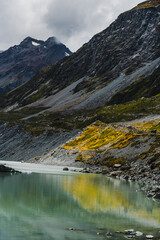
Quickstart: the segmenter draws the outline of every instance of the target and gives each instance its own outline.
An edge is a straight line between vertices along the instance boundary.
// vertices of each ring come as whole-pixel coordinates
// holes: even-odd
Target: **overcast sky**
[[[0,50],[4,50],[16,44],[19,44],[25,37],[30,36],[39,39],[46,40],[48,37],[53,36],[57,37],[60,41],[64,43],[73,51],[77,50],[80,47],[86,42],[95,34],[106,28],[109,24],[115,20],[119,14],[133,7],[142,1],[140,0],[0,0]]]

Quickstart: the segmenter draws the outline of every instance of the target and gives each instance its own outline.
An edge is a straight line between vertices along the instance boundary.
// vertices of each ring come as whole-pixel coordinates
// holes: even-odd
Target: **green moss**
[[[29,125],[25,125],[23,131],[25,132],[29,132],[33,135],[36,135],[37,136],[42,134],[45,130],[45,128],[43,127],[36,126],[36,127]]]

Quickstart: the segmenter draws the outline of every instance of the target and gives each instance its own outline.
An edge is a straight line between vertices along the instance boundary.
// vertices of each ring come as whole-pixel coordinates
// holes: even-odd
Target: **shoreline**
[[[147,166],[143,166],[139,167],[138,165],[134,166],[128,166],[130,165],[123,166],[120,164],[115,164],[115,166],[114,167],[96,166],[89,166],[83,170],[84,173],[101,174],[105,175],[108,177],[116,178],[122,180],[129,181],[137,183],[140,187],[140,189],[146,193],[146,197],[155,199],[160,200],[160,180],[159,169],[156,169],[152,170]]]
[[[0,160],[0,164],[5,166],[8,167],[12,168],[17,171],[19,171],[22,173],[28,173],[28,174],[32,173],[36,173],[53,174],[70,174],[81,173],[83,169],[84,168],[80,168],[71,166],[63,166],[51,165],[35,163],[21,162],[3,161]]]
[[[134,182],[139,184],[140,190],[141,190],[145,192],[147,197],[155,199],[160,200],[160,181],[159,170],[157,169],[152,170],[147,166],[128,166],[130,165],[122,166],[121,164],[117,164],[113,167],[100,166],[92,165],[85,165],[87,166],[82,168],[70,166],[56,165],[42,164],[38,163],[20,162],[4,161],[0,160],[0,164],[13,169],[16,171],[20,171],[22,173],[26,173],[28,174],[33,173],[56,174],[60,175],[79,174],[101,174],[106,176],[107,177],[116,178],[122,180]]]

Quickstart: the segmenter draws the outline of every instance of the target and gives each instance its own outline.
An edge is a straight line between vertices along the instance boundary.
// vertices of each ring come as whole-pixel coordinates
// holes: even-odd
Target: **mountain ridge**
[[[0,56],[0,94],[3,94],[26,82],[44,67],[49,65],[67,56],[72,54],[70,50],[63,44],[61,43],[54,37],[49,38],[45,41],[39,40],[29,37],[27,37],[18,45],[11,47],[7,50],[2,52]]]
[[[35,106],[39,105],[38,101],[42,99],[39,104],[43,105],[43,99],[52,96],[52,94],[54,99],[55,89],[57,93],[71,85],[70,92],[68,92],[67,103],[68,103],[65,108],[66,98],[62,99],[62,104],[57,108],[55,104],[49,106],[56,110],[72,108],[80,109],[87,108],[87,99],[89,99],[90,105],[94,107],[102,106],[116,94],[119,88],[121,90],[126,87],[125,82],[129,85],[139,77],[142,75],[149,75],[147,69],[150,64],[153,66],[151,72],[160,64],[159,58],[160,56],[160,38],[159,31],[160,11],[159,0],[158,5],[145,8],[134,8],[120,15],[110,26],[100,33],[96,34],[88,43],[83,45],[78,51],[68,58],[60,61],[52,66],[50,66],[39,73],[19,90],[7,95],[5,104],[9,105],[18,102],[25,106],[26,105],[36,102]],[[107,85],[115,80],[117,79],[116,88],[115,86],[116,91],[112,90],[113,93],[107,101],[105,94],[100,102],[95,103],[96,95],[96,90],[104,88],[107,90]],[[139,70],[142,69],[136,77],[132,79],[131,74]],[[74,89],[72,89],[72,84],[75,83]],[[38,93],[32,94],[35,90]],[[101,91],[97,94],[101,95]]]

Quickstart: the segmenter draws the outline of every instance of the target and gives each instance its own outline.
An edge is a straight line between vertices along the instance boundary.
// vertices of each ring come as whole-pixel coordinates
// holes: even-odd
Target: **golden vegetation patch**
[[[157,155],[156,153],[159,146],[160,135],[156,132],[149,132],[154,128],[159,126],[159,122],[155,121],[136,123],[132,125],[106,124],[98,121],[84,129],[83,133],[77,138],[63,146],[62,148],[72,150],[78,151],[79,155],[77,156],[76,161],[80,161],[89,164],[98,164],[110,167],[114,166],[114,164],[118,164],[125,165],[127,161],[136,161],[139,159],[147,162],[155,167],[159,166],[158,162],[159,156],[159,152]],[[131,154],[130,158],[128,158],[129,151]],[[124,151],[119,151],[120,148]],[[132,152],[134,153],[132,157]],[[148,161],[151,159],[150,163]],[[139,149],[142,147],[142,150]],[[150,139],[150,141],[147,140]]]
[[[134,141],[136,137],[140,136],[140,134],[135,133],[131,131],[132,132],[128,132],[121,136],[121,137],[114,145],[113,143],[110,149],[117,148],[124,148],[128,146],[132,141],[133,143],[133,139]]]
[[[155,120],[155,121],[142,122],[138,122],[133,124],[129,124],[139,130],[144,131],[148,131],[157,130],[155,131],[160,132],[160,122],[159,120]]]
[[[112,143],[125,136],[127,134],[121,128],[117,129],[112,126],[102,123],[98,121],[98,122],[95,123],[91,125],[85,129],[81,136],[80,136],[74,140],[66,144],[63,148],[68,149],[73,149],[75,148],[79,150],[94,150],[99,149],[107,145]]]

